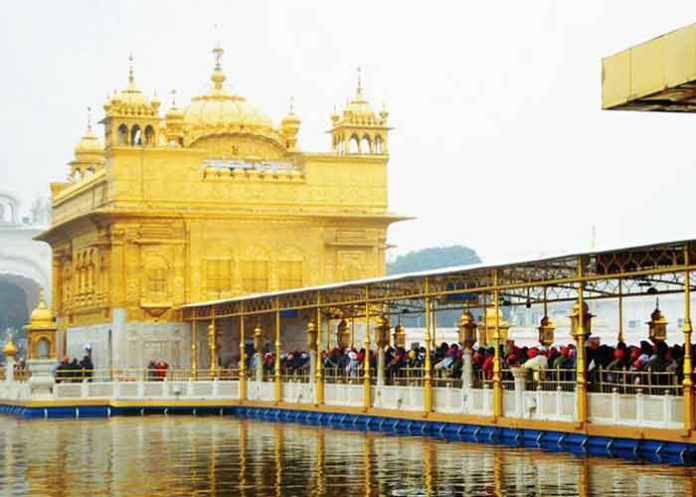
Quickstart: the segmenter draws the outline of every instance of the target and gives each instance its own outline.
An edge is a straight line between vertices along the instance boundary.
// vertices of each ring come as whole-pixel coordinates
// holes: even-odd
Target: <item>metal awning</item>
[[[188,304],[180,307],[184,314],[184,319],[191,319],[194,313],[200,319],[214,315],[218,317],[320,307],[337,307],[355,313],[367,302],[404,309],[407,302],[419,302],[426,297],[437,297],[440,308],[461,306],[466,299],[475,305],[481,305],[479,297],[498,290],[507,305],[575,300],[581,283],[587,300],[624,296],[675,293],[683,291],[686,271],[696,270],[696,239],[690,239],[570,253],[536,259],[515,260],[453,267],[293,289],[283,290]]]

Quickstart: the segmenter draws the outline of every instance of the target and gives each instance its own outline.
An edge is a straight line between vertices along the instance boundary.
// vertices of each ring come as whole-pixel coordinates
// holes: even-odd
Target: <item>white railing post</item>
[[[667,391],[663,397],[663,418],[665,426],[668,428],[672,421],[672,408],[673,398],[671,392]]]
[[[636,388],[636,418],[638,425],[642,425],[644,417],[644,411],[645,405],[643,392],[642,388]]]
[[[529,369],[524,368],[512,368],[509,370],[513,373],[514,381],[515,413],[517,417],[522,418],[524,417],[524,405],[523,407],[524,394],[526,387],[526,381]]]
[[[83,379],[80,385],[80,397],[83,398],[88,398],[89,396],[89,384],[87,380]]]
[[[614,423],[618,423],[620,414],[620,399],[619,394],[617,388],[612,388],[612,400],[611,398],[612,405],[612,419]]]

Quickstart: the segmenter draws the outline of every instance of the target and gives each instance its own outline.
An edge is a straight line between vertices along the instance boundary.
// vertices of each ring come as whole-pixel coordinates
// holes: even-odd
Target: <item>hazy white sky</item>
[[[378,107],[385,101],[391,113],[389,182],[391,211],[417,216],[417,220],[394,225],[389,234],[399,253],[433,245],[463,243],[476,249],[485,260],[589,248],[594,225],[599,246],[629,244],[656,239],[696,237],[696,223],[691,210],[696,179],[693,118],[689,115],[601,112],[601,57],[695,21],[696,3],[692,0],[416,1],[250,1],[22,1],[4,4],[0,24],[1,95],[0,132],[3,160],[0,170],[0,188],[14,190],[27,205],[52,180],[65,178],[73,147],[84,130],[87,106],[92,105],[99,120],[106,93],[126,85],[128,53],[134,53],[136,82],[150,94],[155,88],[165,103],[169,90],[176,87],[180,104],[205,89],[213,62],[210,52],[217,36],[225,49],[224,68],[233,87],[279,122],[294,94],[296,113],[302,118],[301,147],[309,151],[329,151],[329,113],[354,93],[356,66],[362,65],[366,96]]]

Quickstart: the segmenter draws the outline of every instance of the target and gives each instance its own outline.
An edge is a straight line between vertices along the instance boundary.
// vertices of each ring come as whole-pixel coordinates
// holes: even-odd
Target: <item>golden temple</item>
[[[180,109],[174,99],[163,117],[160,100],[146,96],[136,84],[132,59],[126,88],[110,96],[105,103],[103,144],[89,123],[70,163],[68,181],[51,183],[53,210],[52,226],[38,238],[49,243],[53,250],[53,308],[59,323],[59,353],[79,356],[85,344],[93,349],[98,366],[141,366],[146,357],[159,357],[181,367],[188,362],[188,335],[174,308],[186,303],[384,275],[388,225],[406,218],[389,213],[387,206],[388,111],[375,112],[365,97],[359,74],[356,95],[341,112],[331,114],[331,152],[303,152],[297,140],[301,122],[292,107],[276,128],[272,119],[242,96],[228,91],[222,65],[223,48],[216,46],[210,90]]]

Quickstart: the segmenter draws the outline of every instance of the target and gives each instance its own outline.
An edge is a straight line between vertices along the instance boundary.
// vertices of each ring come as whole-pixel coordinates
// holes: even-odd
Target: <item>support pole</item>
[[[192,309],[193,315],[192,321],[191,340],[191,377],[194,381],[197,377],[197,366],[198,368],[197,359],[198,354],[197,351],[197,328],[196,309],[194,308]],[[113,370],[113,361],[112,363],[112,372]],[[113,379],[113,372],[112,377]]]
[[[208,335],[210,354],[210,375],[211,379],[217,377],[217,359],[216,328],[215,311],[213,306],[212,309],[212,315],[211,322],[208,328]]]
[[[496,269],[493,274],[494,298],[494,313],[495,317],[493,335],[494,356],[493,369],[493,415],[495,419],[503,416],[503,399],[500,342],[499,314],[500,310],[498,272]]]
[[[350,328],[351,326],[350,335],[350,347],[352,350],[355,346],[355,322],[354,317],[351,317],[351,321]]]
[[[281,366],[281,331],[280,308],[279,298],[276,298],[276,302],[275,323],[276,327],[275,340],[275,361],[274,368],[275,390],[275,400],[278,405],[282,400],[282,389]]]
[[[684,336],[683,386],[684,424],[685,431],[690,434],[694,427],[693,402],[693,382],[692,378],[693,370],[691,348],[691,336],[693,329],[690,314],[690,271],[685,269],[684,277],[685,311],[683,330]],[[684,249],[684,264],[687,269],[690,263],[689,245],[687,243]]]
[[[315,382],[316,394],[316,404],[320,405],[324,404],[324,387],[323,376],[322,353],[322,337],[321,306],[321,295],[317,293],[316,323],[317,327],[317,336],[316,343],[317,353]]]
[[[365,288],[365,330],[364,345],[365,349],[364,370],[364,407],[366,410],[372,407],[372,397],[370,367],[370,335],[369,331],[370,325],[369,291],[367,286]]]
[[[623,284],[621,278],[619,281],[619,300],[618,305],[619,309],[618,310],[619,321],[618,340],[620,343],[624,342],[624,327],[623,304]]]
[[[576,333],[577,346],[576,365],[576,400],[577,420],[580,425],[584,427],[588,420],[587,395],[586,363],[585,354],[585,345],[587,334],[585,329],[584,282],[584,260],[582,256],[579,256],[577,261],[578,269],[578,305],[579,311]]]
[[[425,281],[425,312],[426,316],[425,339],[425,349],[426,349],[424,370],[424,406],[425,416],[428,416],[433,407],[432,375],[431,352],[431,318],[431,299],[429,295],[429,280],[426,276]]]
[[[240,341],[239,345],[240,349],[240,360],[239,383],[240,401],[244,401],[247,397],[246,364],[245,341],[245,328],[243,304],[240,304]]]

